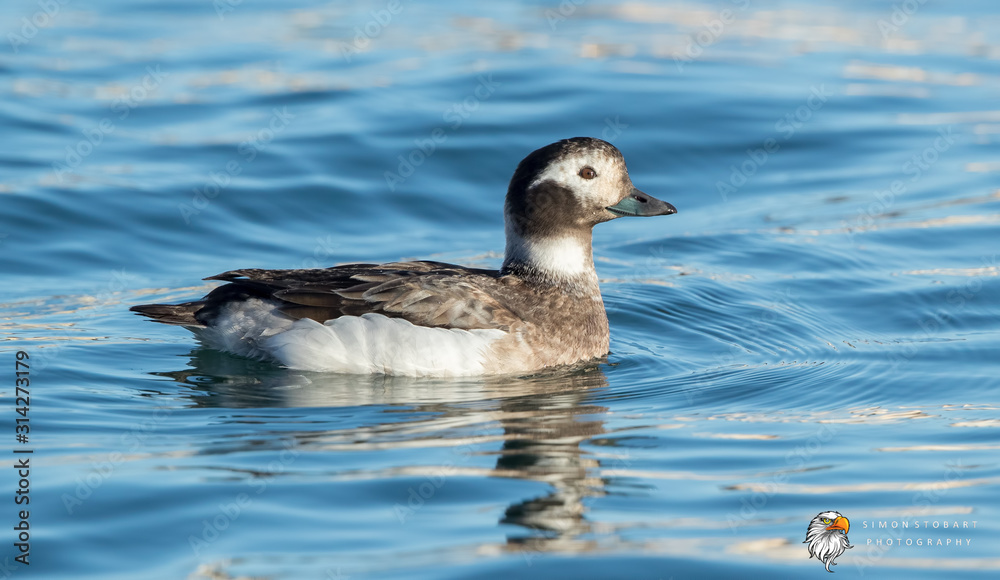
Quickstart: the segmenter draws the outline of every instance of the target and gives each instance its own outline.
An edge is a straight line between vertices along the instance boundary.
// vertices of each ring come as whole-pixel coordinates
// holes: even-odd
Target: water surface
[[[46,16],[34,2],[4,3],[0,28],[8,42],[0,54],[0,272],[1,361],[14,371],[16,350],[29,353],[31,365],[30,441],[10,448],[31,448],[31,565],[13,573],[41,578],[217,578],[728,577],[826,575],[801,544],[810,518],[832,508],[850,518],[852,548],[837,561],[840,575],[886,578],[995,577],[999,567],[998,316],[1000,21],[991,2],[515,2],[502,5],[284,2],[107,2],[68,2]],[[299,373],[206,350],[182,329],[150,324],[126,311],[133,304],[194,299],[214,286],[200,278],[239,267],[304,267],[423,258],[494,268],[502,261],[502,196],[516,163],[534,148],[577,134],[605,138],[623,150],[636,186],[679,207],[676,217],[605,224],[595,230],[595,255],[612,329],[612,354],[602,363],[525,377],[479,380],[422,380]],[[1,387],[12,402],[13,378]],[[3,522],[17,523],[10,503]]]

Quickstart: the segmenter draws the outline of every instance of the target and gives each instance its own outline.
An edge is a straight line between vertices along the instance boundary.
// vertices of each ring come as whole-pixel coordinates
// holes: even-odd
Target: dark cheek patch
[[[522,198],[511,204],[510,218],[514,220],[521,233],[526,236],[541,235],[551,235],[577,224],[584,217],[585,211],[579,199],[568,189],[550,181],[538,185],[532,189]]]

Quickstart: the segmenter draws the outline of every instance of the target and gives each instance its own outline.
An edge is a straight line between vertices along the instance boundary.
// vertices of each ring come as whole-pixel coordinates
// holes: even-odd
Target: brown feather
[[[213,290],[201,301],[178,305],[145,305],[132,309],[161,322],[197,326],[209,325],[231,302],[253,298],[277,301],[280,312],[294,319],[309,318],[322,322],[340,317],[375,313],[405,319],[418,326],[472,329],[508,329],[520,320],[499,298],[508,294],[506,285],[498,281],[499,272],[428,261],[384,263],[383,265],[351,264],[323,269],[285,270],[239,269],[221,273],[205,279],[228,282]]]

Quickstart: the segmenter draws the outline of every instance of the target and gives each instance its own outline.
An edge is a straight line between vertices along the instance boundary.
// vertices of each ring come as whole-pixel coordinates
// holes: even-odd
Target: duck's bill
[[[633,216],[642,217],[668,215],[677,213],[677,209],[671,204],[655,198],[635,188],[633,188],[631,193],[617,204],[605,208],[617,216]]]

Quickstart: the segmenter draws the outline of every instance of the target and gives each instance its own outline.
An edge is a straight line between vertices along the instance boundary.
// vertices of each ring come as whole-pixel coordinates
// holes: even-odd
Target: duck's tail
[[[153,304],[133,306],[129,310],[145,316],[156,322],[168,324],[195,327],[206,327],[194,315],[205,306],[205,301],[196,301],[178,304]]]

